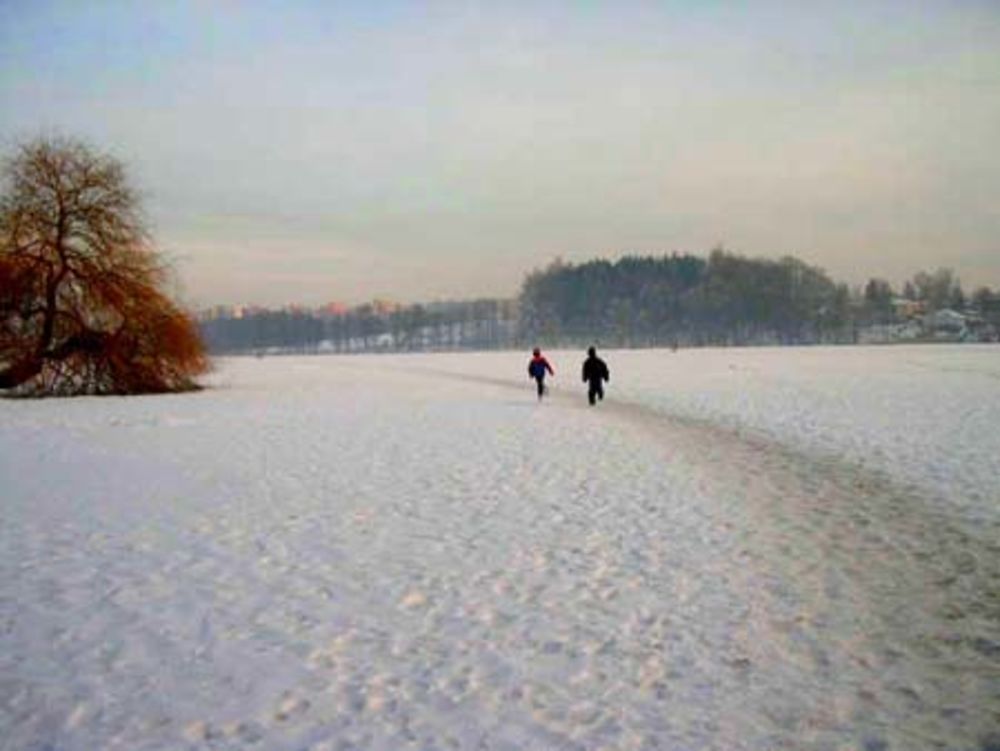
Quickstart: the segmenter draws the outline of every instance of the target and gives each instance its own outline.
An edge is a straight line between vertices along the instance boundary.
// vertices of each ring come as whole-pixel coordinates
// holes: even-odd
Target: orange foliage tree
[[[208,361],[195,323],[163,290],[168,278],[149,240],[135,191],[128,184],[122,163],[71,139],[39,139],[20,147],[4,164],[0,197],[0,389],[27,394],[126,394],[176,391],[196,388],[194,378],[208,368]]]

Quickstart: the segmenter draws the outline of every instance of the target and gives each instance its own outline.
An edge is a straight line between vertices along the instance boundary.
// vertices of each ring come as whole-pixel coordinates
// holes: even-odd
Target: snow
[[[205,392],[180,396],[0,402],[0,748],[5,749],[779,749],[987,749],[1000,742],[1000,492],[1000,350],[993,346],[604,352],[613,376],[605,402],[590,409],[579,376],[582,352],[547,352],[556,370],[549,399],[538,405],[525,371],[526,353],[240,359],[223,360]]]
[[[673,353],[622,353],[620,367],[633,373],[621,396],[655,406],[662,411],[761,434],[765,439],[832,457],[843,457],[865,469],[890,473],[898,482],[917,485],[945,502],[960,506],[959,512],[988,519],[996,517],[1000,463],[1000,351],[992,345],[800,348],[791,359],[784,349],[690,350]]]

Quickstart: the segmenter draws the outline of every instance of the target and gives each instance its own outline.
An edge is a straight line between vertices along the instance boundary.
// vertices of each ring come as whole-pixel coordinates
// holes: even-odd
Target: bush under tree
[[[208,369],[208,363],[196,324],[164,291],[168,276],[150,242],[136,192],[129,186],[122,163],[72,139],[39,139],[21,146],[4,164],[0,197],[0,390],[22,394],[44,395],[153,393],[195,389],[194,377]]]

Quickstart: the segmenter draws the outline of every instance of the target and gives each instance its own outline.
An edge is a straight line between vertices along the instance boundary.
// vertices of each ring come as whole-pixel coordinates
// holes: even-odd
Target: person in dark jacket
[[[554,376],[554,371],[547,359],[541,354],[540,349],[536,348],[533,351],[533,355],[528,365],[528,371],[529,377],[534,378],[536,382],[538,399],[541,400],[545,391],[544,381],[546,372]]]
[[[609,371],[605,362],[596,355],[595,347],[589,347],[588,352],[588,358],[584,361],[582,371],[582,381],[589,383],[588,395],[589,405],[594,405],[597,399],[603,400],[604,393],[603,382],[608,382],[610,377]]]

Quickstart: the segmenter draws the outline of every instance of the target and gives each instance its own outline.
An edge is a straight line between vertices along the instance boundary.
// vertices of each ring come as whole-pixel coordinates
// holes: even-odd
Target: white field
[[[0,749],[35,751],[186,749],[437,749],[894,750],[1000,749],[1000,347],[929,347],[699,350],[604,353],[613,374],[605,403],[589,408],[579,378],[580,352],[556,352],[550,400],[536,404],[523,353],[222,360],[204,393],[160,397],[0,402]]]

